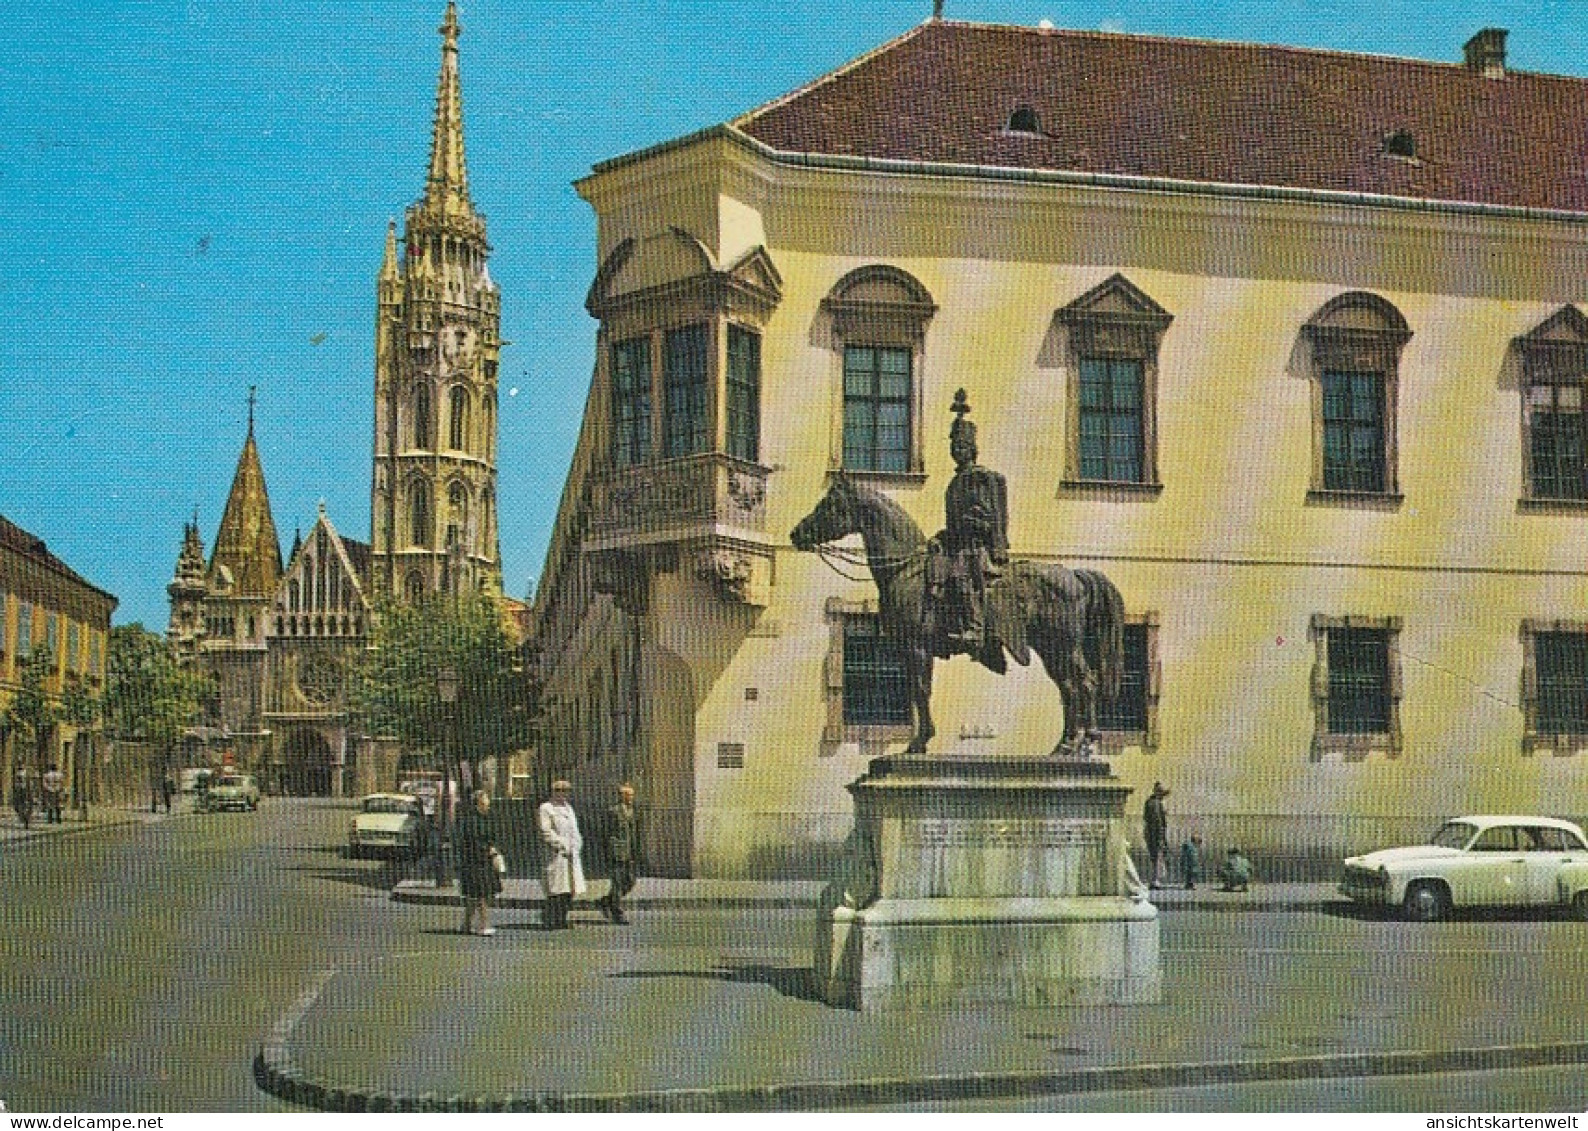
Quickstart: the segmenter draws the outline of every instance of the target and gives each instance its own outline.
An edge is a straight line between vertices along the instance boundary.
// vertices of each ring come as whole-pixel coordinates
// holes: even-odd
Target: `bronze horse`
[[[1117,695],[1123,664],[1123,600],[1111,580],[1095,570],[1073,571],[1061,565],[1016,559],[988,592],[989,630],[998,632],[993,657],[1001,662],[1003,648],[1021,664],[1029,664],[1029,651],[1035,650],[1063,698],[1064,734],[1052,753],[1085,756],[1096,734],[1098,697]],[[867,564],[877,588],[883,632],[902,643],[915,730],[906,753],[924,753],[935,731],[930,712],[934,650],[927,629],[926,541],[919,527],[897,503],[840,473],[812,512],[797,524],[790,535],[796,550],[817,550],[825,544],[858,532],[863,539]]]

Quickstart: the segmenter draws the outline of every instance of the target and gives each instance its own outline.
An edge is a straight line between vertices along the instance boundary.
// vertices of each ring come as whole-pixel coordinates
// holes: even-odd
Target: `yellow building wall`
[[[1172,788],[1173,833],[1318,858],[1426,829],[1457,810],[1525,810],[1582,818],[1588,811],[1588,758],[1522,753],[1522,619],[1588,619],[1584,515],[1523,512],[1521,374],[1511,341],[1582,295],[1588,257],[1577,229],[1540,220],[1340,205],[762,167],[718,140],[599,176],[583,189],[599,212],[602,249],[680,225],[725,263],[763,241],[782,278],[783,295],[762,336],[761,463],[770,466],[766,523],[778,546],[769,607],[726,604],[686,570],[658,578],[646,623],[649,657],[689,676],[669,679],[652,765],[668,804],[691,808],[691,869],[710,875],[808,869],[849,829],[845,788],[878,750],[823,743],[831,597],[860,602],[875,595],[870,583],[847,581],[788,545],[788,531],[823,495],[841,433],[841,351],[820,302],[849,270],[882,262],[912,273],[936,301],[921,362],[925,482],[883,485],[929,535],[941,527],[951,397],[968,389],[984,463],[1008,477],[1012,553],[1104,570],[1122,590],[1129,613],[1157,613],[1162,688],[1156,749],[1127,748],[1111,760],[1117,775],[1143,793],[1157,779]],[[1055,312],[1118,271],[1175,316],[1158,352],[1159,495],[1122,498],[1065,490],[1067,357]],[[1364,289],[1395,305],[1413,332],[1399,359],[1398,466],[1401,501],[1391,506],[1310,503],[1314,422],[1302,326],[1331,298]],[[1314,753],[1312,616],[1401,617],[1401,751],[1353,760]],[[936,665],[936,752],[1045,755],[1061,732],[1061,701],[1038,664],[1000,679],[960,658]],[[743,769],[718,767],[721,743],[743,743]],[[683,746],[693,746],[693,779],[684,783]]]

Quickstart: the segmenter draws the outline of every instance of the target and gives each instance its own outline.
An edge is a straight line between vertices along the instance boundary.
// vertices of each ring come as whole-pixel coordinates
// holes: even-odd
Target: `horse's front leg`
[[[915,723],[914,734],[905,752],[912,754],[922,754],[926,752],[928,743],[935,735],[935,728],[931,718],[930,707],[933,667],[933,657],[928,649],[921,645],[912,645],[906,652],[906,671]]]
[[[1098,712],[1100,692],[1097,679],[1081,650],[1077,648],[1072,659],[1072,693],[1066,699],[1066,740],[1081,749],[1095,742],[1098,735]]]

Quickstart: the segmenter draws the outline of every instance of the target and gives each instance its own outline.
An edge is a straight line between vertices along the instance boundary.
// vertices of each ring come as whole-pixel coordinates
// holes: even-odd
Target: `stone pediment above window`
[[[1411,329],[1399,311],[1384,298],[1365,292],[1350,292],[1338,296],[1323,306],[1303,327],[1303,332],[1312,346],[1315,364],[1322,368],[1344,370],[1388,370],[1396,366],[1402,348],[1412,335]]]
[[[1159,341],[1173,319],[1173,315],[1121,274],[1115,274],[1056,312],[1055,318],[1069,329],[1073,349],[1077,354],[1139,356],[1155,353]]]
[[[1530,380],[1582,381],[1588,375],[1588,317],[1573,305],[1566,305],[1530,332],[1513,340],[1525,359]]]
[[[676,314],[680,307],[692,310],[723,310],[764,320],[782,299],[782,280],[767,250],[759,245],[726,267],[720,267],[704,242],[682,228],[672,227],[653,236],[624,238],[603,261],[588,292],[585,306],[592,316],[605,321],[617,316],[663,308]]]
[[[874,264],[856,269],[839,280],[822,302],[822,308],[832,316],[837,334],[846,339],[865,337],[881,340],[878,336],[907,343],[919,340],[937,308],[930,294],[918,280],[901,269],[884,264]]]

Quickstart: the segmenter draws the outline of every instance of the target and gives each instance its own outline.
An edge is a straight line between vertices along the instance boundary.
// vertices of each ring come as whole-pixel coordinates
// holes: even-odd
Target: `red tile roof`
[[[49,549],[44,541],[0,515],[0,546],[31,559],[69,581],[108,599],[113,609],[117,603],[117,598],[84,579]]]
[[[1331,191],[1588,213],[1588,80],[1518,72],[1490,79],[1463,65],[1270,46],[932,21],[810,85],[737,120],[733,126],[774,150],[795,153]],[[1041,133],[1033,137],[1007,130],[1011,112],[1021,105],[1037,111]],[[1384,141],[1403,130],[1415,139],[1416,159],[1389,155]]]

